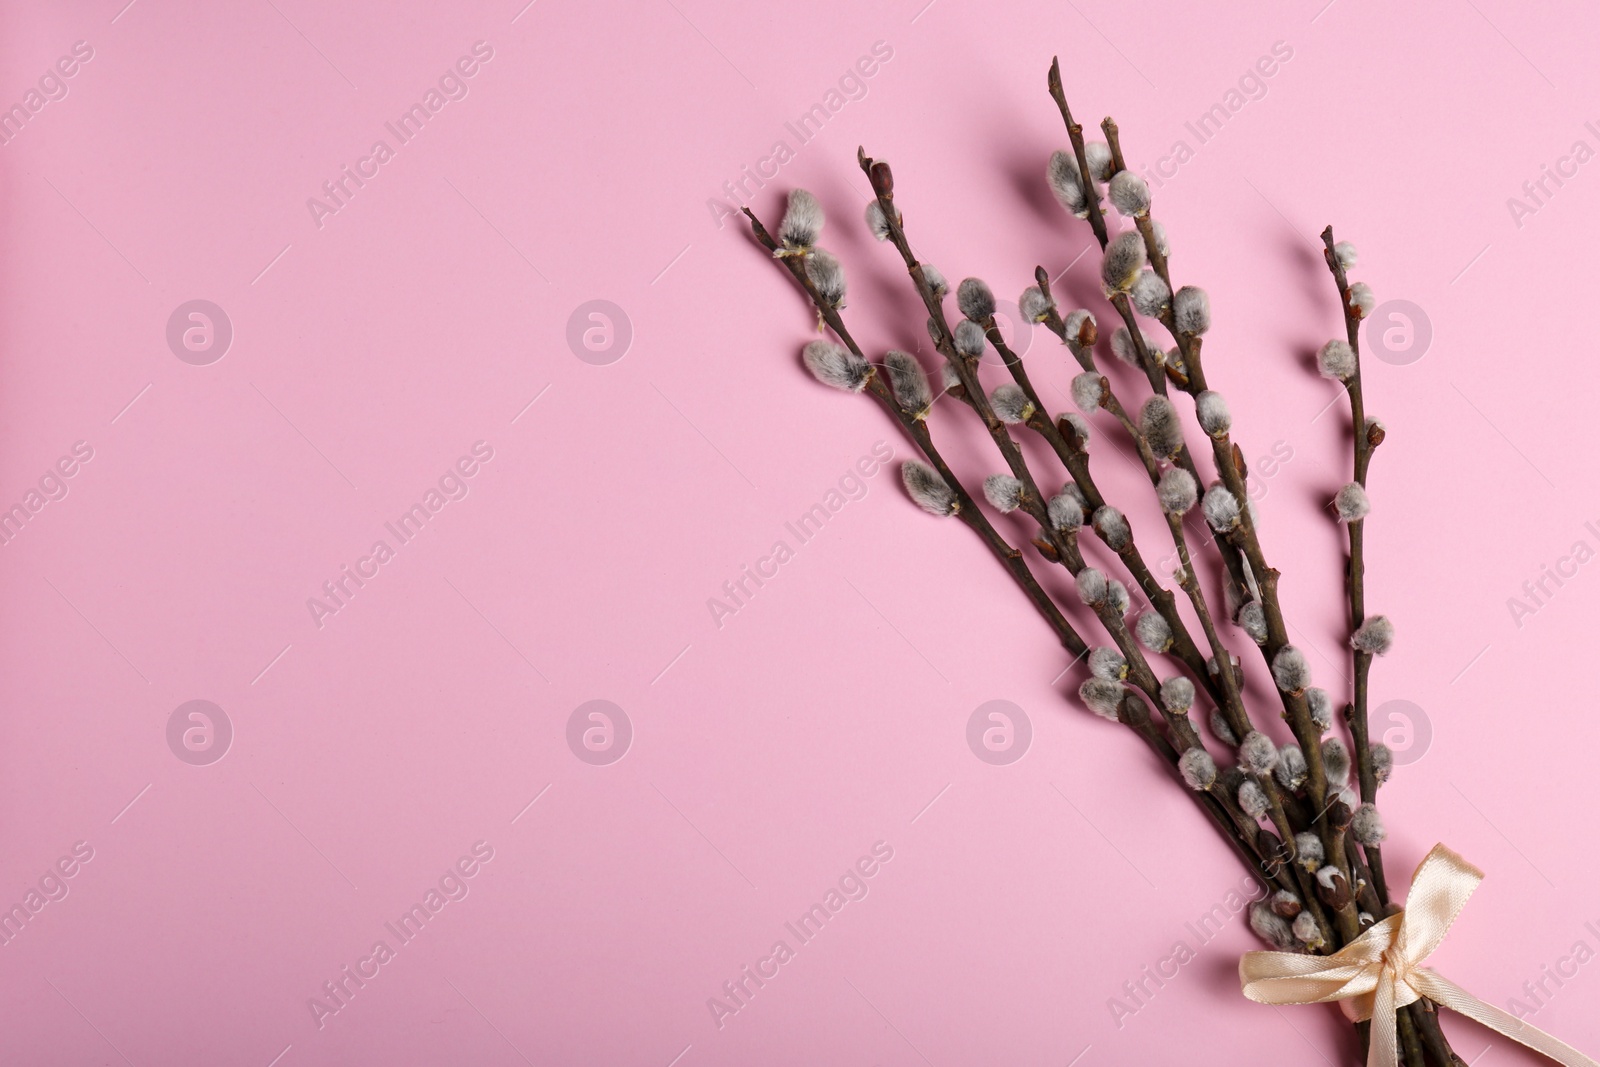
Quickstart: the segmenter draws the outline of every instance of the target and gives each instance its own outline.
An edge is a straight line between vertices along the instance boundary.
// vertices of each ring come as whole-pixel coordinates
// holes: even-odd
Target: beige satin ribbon
[[[1396,1019],[1397,1010],[1424,997],[1488,1027],[1567,1067],[1600,1067],[1596,1061],[1537,1028],[1479,1000],[1421,963],[1441,944],[1455,918],[1483,878],[1482,872],[1442,844],[1436,845],[1416,870],[1405,909],[1375,924],[1349,945],[1329,956],[1255,950],[1242,956],[1239,971],[1244,994],[1257,1002],[1276,1005],[1338,1002],[1353,1021],[1372,1020],[1367,1067],[1399,1067]]]

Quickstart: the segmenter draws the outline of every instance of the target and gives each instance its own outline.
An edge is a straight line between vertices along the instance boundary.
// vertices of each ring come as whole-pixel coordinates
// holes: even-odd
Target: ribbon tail
[[[1502,1010],[1483,1002],[1429,968],[1418,968],[1412,974],[1410,983],[1413,988],[1435,1002],[1459,1014],[1472,1019],[1566,1067],[1600,1067],[1600,1063],[1549,1034]],[[1376,1046],[1376,1026],[1373,1039]],[[1369,1065],[1375,1063],[1369,1056]]]
[[[1400,1060],[1398,1047],[1396,993],[1393,973],[1385,968],[1378,980],[1374,995],[1369,1036],[1367,1067],[1398,1067]]]

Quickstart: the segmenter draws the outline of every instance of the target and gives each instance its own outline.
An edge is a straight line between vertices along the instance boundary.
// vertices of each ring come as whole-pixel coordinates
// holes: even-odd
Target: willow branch
[[[866,388],[891,415],[945,481],[958,501],[957,517],[975,532],[1005,568],[1049,625],[1063,646],[1077,659],[1087,655],[1088,645],[1037,580],[1019,549],[1013,547],[997,532],[934,445],[926,422],[905,411],[895,399],[891,390],[877,373],[872,373]],[[777,260],[789,271],[828,326],[853,353],[862,359],[866,357],[847,329],[836,308],[822,298],[806,272],[801,257],[785,257]],[[771,253],[778,249],[777,243],[759,220],[747,209],[743,209],[758,242]]]
[[[1338,290],[1349,345],[1354,358],[1354,368],[1345,385],[1352,413],[1353,479],[1365,491],[1371,456],[1376,443],[1367,423],[1360,369],[1360,309],[1351,299],[1349,280],[1336,252],[1333,230],[1330,224],[1321,234],[1325,258]],[[1360,795],[1363,803],[1373,804],[1378,785],[1373,765],[1369,728],[1368,697],[1372,653],[1353,648],[1353,700],[1345,713],[1351,731]],[[1366,619],[1364,591],[1364,517],[1358,517],[1347,523],[1349,549],[1346,584],[1352,632]],[[1380,901],[1388,903],[1388,891],[1382,863],[1381,846],[1375,844],[1364,847]]]

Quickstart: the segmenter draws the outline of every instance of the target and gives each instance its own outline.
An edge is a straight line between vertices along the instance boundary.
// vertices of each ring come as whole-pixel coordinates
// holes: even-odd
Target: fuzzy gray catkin
[[[1203,791],[1210,788],[1217,778],[1217,768],[1214,760],[1204,749],[1196,747],[1186,750],[1179,759],[1179,771],[1186,785],[1192,790]]]
[[[1337,737],[1330,737],[1323,740],[1321,746],[1321,753],[1325,771],[1329,783],[1336,787],[1342,787],[1347,783],[1351,765],[1351,760],[1349,751],[1343,740]]]
[[[1246,779],[1238,788],[1237,798],[1240,806],[1250,818],[1259,820],[1268,812],[1269,804],[1266,794],[1258,782],[1253,779]]]
[[[1054,302],[1037,286],[1030,286],[1024,290],[1018,302],[1019,311],[1026,322],[1037,323],[1044,321],[1055,308]]]
[[[880,201],[874,199],[868,203],[865,212],[865,220],[870,233],[879,241],[886,241],[890,236],[890,228]]]
[[[1003,383],[995,388],[990,397],[990,405],[997,417],[1007,424],[1019,424],[1028,419],[1036,409],[1023,390],[1015,383]]]
[[[899,350],[891,350],[883,357],[895,398],[903,410],[917,417],[925,415],[933,401],[932,390],[926,373],[920,362],[909,353]]]
[[[1174,676],[1163,681],[1159,689],[1159,695],[1162,706],[1169,711],[1176,713],[1186,713],[1193,704],[1195,697],[1195,687],[1189,679],[1181,676]]]
[[[1308,872],[1314,872],[1320,868],[1325,858],[1325,851],[1322,841],[1315,832],[1305,831],[1296,834],[1294,843],[1297,859]]]
[[[789,195],[787,208],[779,227],[778,238],[786,250],[797,251],[806,250],[815,244],[824,224],[824,213],[819,201],[807,190],[796,188]]]
[[[1189,472],[1179,467],[1172,467],[1165,471],[1159,479],[1156,490],[1160,506],[1165,513],[1173,515],[1181,515],[1186,513],[1196,505],[1198,494],[1197,482]]]
[[[1350,482],[1337,491],[1333,503],[1338,522],[1347,523],[1363,519],[1369,514],[1371,509],[1369,497],[1362,485],[1357,482]]]
[[[873,372],[869,363],[841,345],[826,341],[818,340],[806,344],[802,351],[803,362],[809,371],[822,383],[845,391],[858,392],[863,389]]]
[[[1135,231],[1127,231],[1112,239],[1105,249],[1102,262],[1102,281],[1110,292],[1127,292],[1137,280],[1146,263],[1146,250],[1141,236]]]
[[[1324,938],[1314,916],[1309,911],[1303,911],[1293,919],[1291,926],[1292,932],[1297,939],[1311,948],[1317,948],[1324,944]]]
[[[1111,339],[1111,347],[1114,355],[1123,362],[1133,367],[1141,367],[1145,358],[1155,358],[1155,354],[1148,340],[1141,338],[1144,343],[1144,354],[1141,353],[1139,344],[1135,342],[1131,333],[1126,326],[1120,326],[1113,333]]]
[[[1338,338],[1327,342],[1318,352],[1318,364],[1320,373],[1326,378],[1344,381],[1349,379],[1355,372],[1357,365],[1355,353],[1347,341]]]
[[[1144,269],[1130,291],[1130,299],[1135,309],[1141,314],[1151,318],[1160,318],[1165,310],[1169,307],[1172,295],[1169,286],[1153,271]]]
[[[1047,508],[1047,516],[1052,526],[1058,531],[1067,532],[1077,530],[1082,526],[1085,516],[1081,500],[1070,494],[1064,492],[1050,499]]]
[[[1088,667],[1095,677],[1116,681],[1122,680],[1126,676],[1127,664],[1125,659],[1116,648],[1102,646],[1092,649],[1088,657]]]
[[[1063,208],[1076,217],[1088,217],[1088,200],[1083,181],[1072,153],[1058,149],[1050,156],[1047,167],[1047,181],[1053,193]]]
[[[1134,629],[1136,637],[1144,647],[1153,653],[1165,653],[1172,645],[1173,635],[1170,625],[1164,617],[1154,610],[1142,613],[1136,621]]]
[[[924,279],[935,298],[941,299],[948,294],[949,290],[948,282],[940,271],[931,264],[925,262],[920,265],[922,270]]]
[[[902,481],[909,495],[918,506],[931,514],[942,516],[952,515],[959,510],[957,497],[939,473],[931,467],[919,461],[907,460],[901,467]]]
[[[1388,781],[1392,774],[1394,766],[1394,754],[1392,749],[1387,745],[1380,742],[1375,742],[1370,745],[1371,767],[1374,778],[1380,784]]]
[[[1107,600],[1110,612],[1119,617],[1126,615],[1131,605],[1130,598],[1125,586],[1121,582],[1114,579],[1107,579]]]
[[[1120,552],[1130,544],[1132,536],[1131,529],[1125,517],[1115,508],[1107,505],[1097,509],[1092,518],[1092,524],[1106,546],[1116,552]]]
[[[987,341],[983,328],[975,322],[964,318],[956,326],[954,332],[954,345],[958,353],[969,359],[980,359],[985,352]]]
[[[1306,698],[1311,719],[1321,732],[1325,732],[1331,728],[1333,711],[1331,698],[1327,691],[1319,687],[1308,687],[1305,692]]]
[[[1219,481],[1209,487],[1202,500],[1202,509],[1207,523],[1216,531],[1220,533],[1228,532],[1239,524],[1241,510],[1237,499],[1231,491]]]
[[[1289,951],[1298,947],[1298,942],[1288,921],[1273,912],[1267,904],[1260,902],[1250,905],[1249,918],[1251,927],[1261,939],[1280,951]]]
[[[992,291],[982,279],[975,277],[968,277],[959,284],[957,291],[958,308],[965,317],[981,324],[993,316],[996,309],[996,302]]]
[[[1024,485],[1016,478],[1010,475],[996,474],[987,477],[984,481],[984,494],[990,504],[1003,513],[1008,513],[1017,509],[1022,503],[1024,492]]]
[[[1085,146],[1085,158],[1090,176],[1096,181],[1103,183],[1109,181],[1113,175],[1114,157],[1108,144],[1102,141],[1086,141]]]
[[[1149,186],[1142,177],[1129,170],[1118,171],[1111,179],[1108,188],[1109,198],[1120,214],[1128,218],[1135,218],[1148,215],[1151,204],[1151,198]]]
[[[1260,775],[1269,774],[1277,765],[1279,758],[1278,748],[1269,736],[1257,730],[1251,730],[1239,745],[1238,756],[1240,765],[1251,774]]]
[[[816,247],[805,261],[806,274],[825,303],[834,308],[842,307],[847,288],[845,275],[841,262],[831,253]]]
[[[1172,310],[1175,329],[1181,334],[1199,335],[1204,334],[1209,328],[1211,321],[1209,297],[1205,290],[1194,286],[1183,286],[1172,297]]]
[[[950,360],[946,359],[941,366],[941,383],[944,390],[948,391],[962,386],[959,371]]]
[[[1237,623],[1256,644],[1263,645],[1267,642],[1268,632],[1264,609],[1259,601],[1252,600],[1240,607]]]
[[[1067,314],[1063,320],[1064,332],[1069,345],[1077,346],[1085,328],[1097,329],[1096,319],[1090,311],[1083,309],[1075,309]]]
[[[1213,708],[1209,718],[1210,727],[1214,736],[1224,744],[1232,746],[1237,745],[1237,738],[1228,722],[1226,717],[1221,708]]]
[[[1385,615],[1374,615],[1365,619],[1350,638],[1350,645],[1355,651],[1375,655],[1385,655],[1392,647],[1395,634],[1393,623]]]
[[[1196,400],[1197,417],[1203,431],[1210,437],[1218,438],[1228,433],[1231,428],[1231,414],[1225,399],[1221,394],[1211,390],[1207,390],[1200,393]]]
[[[1271,668],[1274,679],[1279,689],[1288,693],[1302,692],[1310,684],[1311,674],[1308,660],[1302,651],[1291,645],[1286,645],[1278,651],[1273,660]]]
[[[1123,688],[1120,683],[1099,677],[1090,677],[1079,688],[1079,697],[1089,709],[1104,718],[1114,721],[1118,721],[1118,710],[1122,701]]]
[[[1273,775],[1283,787],[1291,792],[1300,788],[1308,777],[1309,769],[1303,751],[1298,744],[1290,743],[1281,747],[1279,751],[1279,760]]]
[[[1375,296],[1370,286],[1363,282],[1356,282],[1351,285],[1349,291],[1349,306],[1356,313],[1356,317],[1364,319],[1372,313],[1376,304]]]
[[[1106,575],[1095,567],[1084,567],[1075,577],[1075,584],[1080,598],[1086,606],[1095,607],[1105,601],[1108,589],[1108,581]]]
[[[1084,414],[1089,415],[1098,411],[1106,393],[1107,381],[1104,376],[1094,371],[1086,371],[1075,376],[1071,383],[1071,394],[1074,402]]]
[[[1386,830],[1378,809],[1370,803],[1361,804],[1354,812],[1350,826],[1351,832],[1357,843],[1365,847],[1380,845],[1387,838]]]
[[[1169,458],[1177,454],[1184,445],[1181,422],[1173,403],[1166,396],[1154,395],[1147,400],[1141,409],[1139,419],[1140,432],[1158,457]]]

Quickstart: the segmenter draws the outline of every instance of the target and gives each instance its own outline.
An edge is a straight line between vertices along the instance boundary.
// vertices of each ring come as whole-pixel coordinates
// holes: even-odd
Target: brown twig
[[[996,415],[977,376],[977,361],[958,352],[940,298],[936,295],[906,237],[901,214],[893,198],[893,176],[887,164],[858,151],[858,159],[873,188],[885,222],[888,241],[896,248],[928,313],[935,346],[956,371],[963,389],[963,399],[982,421],[1013,475],[1022,486],[1021,509],[1038,523],[1055,556],[1075,577],[1086,568],[1074,534],[1058,530],[1047,514],[1047,497],[1042,493],[1022,453],[1004,422]],[[1127,665],[1128,681],[1147,695],[1153,705],[1163,710],[1159,695],[1159,681],[1116,610],[1107,600],[1093,607]],[[1191,727],[1179,739],[1185,749],[1199,742]]]
[[[1086,450],[1068,441],[1054,421],[1050,419],[1021,359],[1005,342],[993,317],[989,317],[978,325],[984,328],[986,336],[1035,410],[1035,416],[1025,423],[1047,441],[1078,486],[1091,513],[1108,505],[1093,478]],[[1135,537],[1131,533],[1123,545],[1114,548],[1141,590],[1168,625],[1173,637],[1172,654],[1188,667],[1196,680],[1220,702],[1225,696],[1207,670],[1206,661],[1192,637],[1182,616],[1177,610],[1175,596],[1158,581],[1139,551]]]
[[[1332,225],[1322,231],[1325,258],[1338,290],[1348,342],[1354,356],[1354,370],[1344,384],[1352,412],[1353,480],[1365,490],[1371,457],[1376,443],[1367,425],[1360,369],[1360,309],[1352,302],[1346,272],[1337,255]],[[1378,783],[1374,772],[1369,734],[1368,695],[1372,653],[1353,648],[1353,682],[1352,701],[1345,714],[1352,736],[1360,797],[1365,804],[1374,803]],[[1349,549],[1346,578],[1352,633],[1365,619],[1364,574],[1364,517],[1358,517],[1347,524]],[[1387,903],[1388,893],[1379,845],[1364,846],[1380,900]]]
[[[1013,547],[996,531],[934,445],[926,422],[903,410],[879,375],[874,372],[868,383],[868,390],[893,417],[937,471],[955,495],[959,504],[956,515],[981,538],[1051,627],[1064,647],[1077,659],[1087,655],[1089,647],[1034,576],[1020,550]],[[806,273],[801,257],[784,257],[779,260],[795,279],[829,327],[857,357],[866,358],[846,327],[836,309],[823,299]],[[755,215],[744,209],[757,241],[771,253],[780,247]]]

